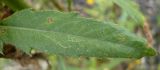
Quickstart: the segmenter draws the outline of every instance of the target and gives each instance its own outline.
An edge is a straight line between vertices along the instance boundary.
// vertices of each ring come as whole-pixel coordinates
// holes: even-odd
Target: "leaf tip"
[[[157,55],[157,51],[156,53],[155,49],[151,48],[147,48],[146,52],[145,50],[145,55],[148,56],[153,56]]]

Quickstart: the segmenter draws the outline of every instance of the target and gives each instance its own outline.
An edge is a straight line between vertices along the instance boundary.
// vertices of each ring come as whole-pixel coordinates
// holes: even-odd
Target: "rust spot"
[[[49,17],[48,18],[48,24],[52,24],[53,22],[53,18]]]

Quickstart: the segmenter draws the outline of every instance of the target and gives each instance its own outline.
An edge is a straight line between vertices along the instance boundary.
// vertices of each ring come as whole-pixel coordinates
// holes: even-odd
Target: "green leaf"
[[[97,21],[93,19],[89,19],[78,16],[77,13],[65,13],[54,11],[33,11],[29,9],[21,11],[20,11],[7,18],[3,20],[1,26],[0,24],[0,28],[4,30],[6,34],[0,35],[0,39],[4,42],[12,44],[21,49],[24,51],[29,53],[31,48],[48,53],[52,53],[60,55],[71,56],[77,56],[98,57],[112,57],[131,58],[140,58],[144,56],[152,56],[156,54],[156,52],[151,48],[147,47],[147,42],[142,38],[138,37],[132,33],[129,32],[123,28],[115,24],[107,22],[103,22]]]
[[[145,17],[143,15],[139,10],[138,6],[136,4],[133,0],[113,0],[114,4],[115,3],[122,8],[122,11],[127,13],[132,19],[138,23],[139,23],[143,24],[144,22]]]

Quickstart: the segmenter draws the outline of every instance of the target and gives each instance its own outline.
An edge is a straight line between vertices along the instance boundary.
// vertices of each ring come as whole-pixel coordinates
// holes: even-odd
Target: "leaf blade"
[[[64,55],[74,56],[78,56],[99,57],[116,57],[135,58],[139,58],[145,56],[151,56],[156,54],[154,50],[152,48],[148,48],[146,47],[147,45],[146,41],[142,38],[140,38],[131,33],[122,28],[110,23],[102,22],[91,19],[82,18],[78,16],[74,13],[65,13],[53,11],[32,11],[27,9],[17,13],[6,19],[2,21],[3,25],[0,26],[2,28],[6,29],[6,35],[0,37],[3,38],[3,41],[11,43],[22,49],[24,51],[29,52],[29,49],[33,48],[36,49],[46,52]]]

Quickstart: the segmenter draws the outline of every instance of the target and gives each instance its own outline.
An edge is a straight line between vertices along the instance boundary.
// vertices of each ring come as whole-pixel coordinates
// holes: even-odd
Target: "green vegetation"
[[[3,34],[2,32],[0,39],[1,37],[2,42],[12,44],[21,49],[29,53],[31,49],[41,50],[42,51],[48,53],[55,53],[61,55],[79,56],[96,57],[118,57],[125,58],[123,57],[134,58],[140,58],[144,56],[152,56],[156,54],[156,53],[152,48],[148,48],[147,46],[147,42],[143,39],[138,37],[124,29],[120,27],[119,27],[115,24],[107,22],[100,22],[93,19],[88,19],[80,17],[75,13],[64,13],[53,11],[32,11],[28,9],[29,10],[24,10],[16,13],[8,18],[4,19],[1,23],[1,30],[3,30]]]
[[[41,52],[47,54],[53,70],[108,70],[114,70],[114,68],[122,62],[128,62],[136,60],[134,59],[139,59],[146,56],[146,57],[155,56],[157,53],[148,43],[144,37],[142,33],[140,37],[134,33],[136,28],[139,27],[142,29],[145,18],[139,10],[138,5],[133,1],[129,0],[123,1],[125,0],[86,0],[85,4],[84,6],[80,5],[85,8],[79,11],[75,10],[79,6],[74,0],[68,0],[60,2],[57,0],[46,1],[40,0],[36,2],[32,1],[30,2],[35,4],[35,5],[31,5],[33,4],[27,5],[27,1],[19,0],[2,0],[0,3],[0,8],[9,9],[12,13],[10,15],[4,16],[5,15],[3,11],[4,10],[0,11],[0,49],[1,57],[4,59],[0,60],[3,63],[7,62],[5,59],[9,57],[3,52],[7,49],[4,49],[5,44],[9,44],[15,47],[28,55],[32,58],[32,52]],[[36,4],[41,5],[37,8],[35,7]],[[12,58],[11,59],[15,60],[18,58]],[[4,66],[0,63],[0,67]],[[75,13],[77,12],[83,12],[81,13]],[[80,16],[80,14],[84,16]],[[129,66],[128,69],[129,70]]]

